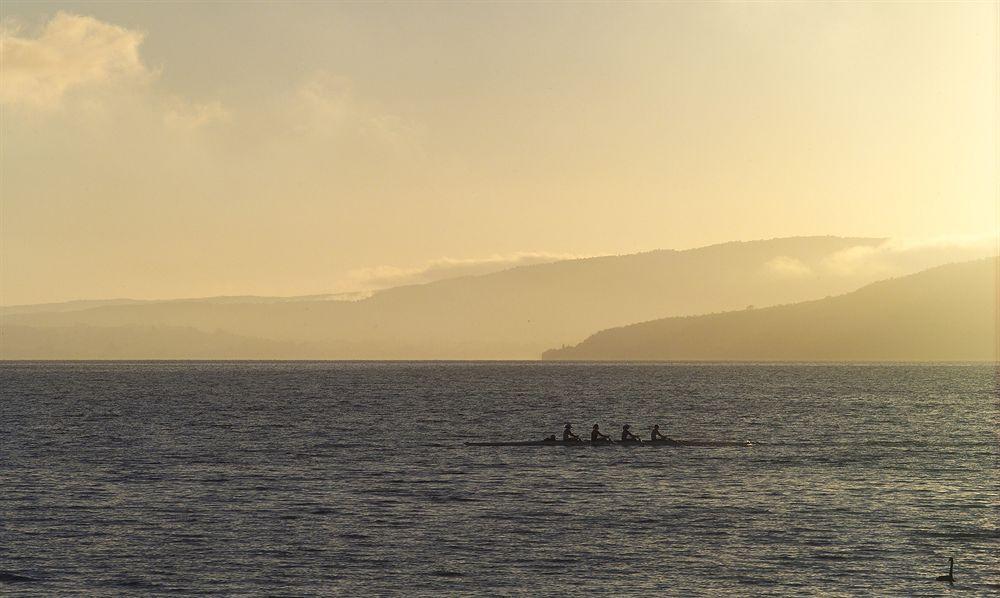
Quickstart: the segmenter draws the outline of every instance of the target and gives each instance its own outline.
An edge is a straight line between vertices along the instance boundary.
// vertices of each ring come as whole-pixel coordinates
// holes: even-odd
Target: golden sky
[[[562,257],[697,246],[731,240],[819,234],[927,239],[991,235],[997,233],[998,3],[668,3],[659,4],[483,3],[26,3],[4,0],[0,69],[2,236],[0,303],[7,305],[84,298],[161,298],[239,294],[292,295],[354,290],[438,266],[521,263]]]

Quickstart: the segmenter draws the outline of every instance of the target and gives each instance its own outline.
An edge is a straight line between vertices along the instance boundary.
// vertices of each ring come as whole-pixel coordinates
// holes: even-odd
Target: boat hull
[[[465,442],[464,446],[495,447],[600,447],[620,446],[643,447],[742,447],[753,446],[751,441],[734,442],[726,441],[680,440],[632,441],[604,441],[596,442],[586,441],[538,440],[540,441],[509,441],[487,442]]]

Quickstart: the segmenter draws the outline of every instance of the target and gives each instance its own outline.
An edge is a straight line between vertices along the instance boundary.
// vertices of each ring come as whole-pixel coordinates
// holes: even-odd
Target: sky
[[[277,3],[5,2],[0,5],[0,305],[121,297],[145,299],[231,295],[297,295],[356,291],[435,276],[571,257],[693,247],[726,241],[821,234],[886,237],[914,242],[985,238],[998,232],[998,4],[994,3]]]

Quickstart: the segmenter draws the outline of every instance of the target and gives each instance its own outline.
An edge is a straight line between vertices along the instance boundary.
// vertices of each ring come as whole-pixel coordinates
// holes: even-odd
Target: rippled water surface
[[[0,564],[0,593],[18,595],[207,593],[293,595],[375,592],[382,594],[624,592],[684,595],[993,593],[1000,591],[997,369],[991,365],[811,365],[448,363],[243,363],[0,363]],[[645,435],[654,421],[676,439],[754,440],[753,447],[465,447],[463,441],[478,438],[518,440],[557,434],[568,419],[583,433],[596,421],[611,432],[626,422]],[[949,555],[956,558],[954,587],[932,580],[946,570]]]

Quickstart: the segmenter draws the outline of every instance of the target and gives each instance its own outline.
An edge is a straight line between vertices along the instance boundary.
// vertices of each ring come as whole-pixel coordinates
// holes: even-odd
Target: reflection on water
[[[4,594],[238,593],[303,594],[371,589],[382,593],[652,591],[686,596],[753,593],[938,594],[949,555],[956,558],[954,591],[1000,590],[997,456],[998,402],[996,370],[992,365],[607,365],[476,363],[163,363],[17,364],[1,364],[0,570],[26,579],[0,578]],[[462,442],[479,437],[520,441],[559,433],[567,420],[583,433],[596,421],[608,432],[628,423],[645,437],[654,422],[673,438],[756,441],[751,448],[723,447],[464,447]]]

